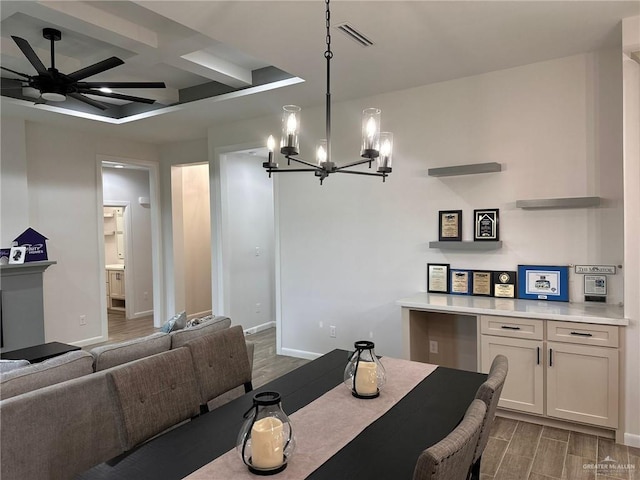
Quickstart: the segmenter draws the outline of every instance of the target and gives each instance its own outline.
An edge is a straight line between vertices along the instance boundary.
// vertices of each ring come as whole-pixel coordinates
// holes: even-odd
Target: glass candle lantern
[[[275,162],[274,153],[276,142],[273,136],[269,135],[267,142],[268,157],[267,162],[263,162],[263,167],[269,169],[274,169],[278,168],[278,164]]]
[[[283,108],[282,125],[281,148],[281,153],[284,155],[289,155],[291,156],[299,154],[299,143],[300,121],[300,116],[301,108],[295,105],[285,105]]]
[[[380,151],[379,156],[377,160],[378,172],[381,173],[391,173],[392,169],[393,138],[393,134],[390,132],[380,132]]]
[[[260,475],[269,475],[278,473],[284,470],[295,448],[295,442],[290,421],[281,406],[281,395],[276,392],[264,392],[254,395],[252,408],[245,415],[245,421],[239,433],[237,443],[237,450],[250,472]]]
[[[326,139],[321,139],[318,143],[316,147],[316,154],[317,166],[322,167],[327,161],[328,156],[327,153],[327,143]]]
[[[380,146],[380,124],[381,110],[376,108],[368,108],[363,110],[362,119],[362,138],[361,157],[373,159],[378,157]]]
[[[354,345],[355,349],[348,362],[344,374],[344,383],[351,391],[353,396],[363,399],[370,399],[378,397],[386,381],[386,373],[384,367],[376,356],[374,350],[375,344],[370,341],[357,341]]]

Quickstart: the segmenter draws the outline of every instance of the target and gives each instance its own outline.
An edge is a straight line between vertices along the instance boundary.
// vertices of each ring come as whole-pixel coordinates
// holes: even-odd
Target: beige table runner
[[[272,478],[279,480],[299,480],[305,478],[334,455],[373,422],[383,415],[438,367],[434,365],[384,357],[381,360],[386,370],[387,382],[378,399],[364,400],[353,397],[347,387],[342,383],[290,416],[296,441],[296,448],[286,469]],[[189,480],[255,480],[259,477],[249,472],[235,448],[186,477]],[[286,411],[286,400],[282,407]]]

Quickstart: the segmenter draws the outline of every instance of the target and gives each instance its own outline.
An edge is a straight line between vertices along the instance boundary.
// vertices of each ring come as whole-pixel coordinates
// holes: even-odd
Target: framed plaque
[[[467,270],[452,269],[450,273],[450,294],[465,295],[471,295],[471,272]]]
[[[495,297],[506,298],[516,298],[516,285],[517,273],[514,271],[495,271],[493,274],[493,293]]]
[[[450,264],[427,264],[428,271],[427,274],[427,291],[430,293],[449,293],[449,282]]]
[[[474,241],[499,241],[499,209],[484,209],[482,210],[474,210]]]
[[[449,210],[447,211],[439,211],[439,241],[462,241],[462,210]]]
[[[568,266],[540,266],[518,265],[518,298],[569,302],[568,276]]]
[[[607,279],[606,275],[585,275],[584,280],[584,295],[607,296]]]
[[[492,276],[492,271],[472,271],[472,294],[480,296],[491,296],[493,291]]]

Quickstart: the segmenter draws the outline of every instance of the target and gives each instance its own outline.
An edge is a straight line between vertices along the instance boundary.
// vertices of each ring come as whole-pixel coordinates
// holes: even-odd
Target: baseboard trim
[[[208,310],[200,312],[194,314],[190,314],[187,316],[187,320],[191,320],[195,318],[201,318],[207,316],[212,315],[212,310]],[[154,312],[152,311],[151,311],[152,313]]]
[[[582,433],[599,436],[605,438],[615,439],[615,431],[604,427],[592,426],[540,416],[523,412],[518,412],[502,409],[499,406],[496,415],[498,416],[515,420],[519,420],[531,423],[558,428],[565,430],[570,430]]]
[[[136,319],[151,316],[153,315],[153,310],[150,310],[146,311],[134,313],[130,319]]]
[[[244,330],[245,335],[250,335],[255,334],[268,329],[270,328],[274,328],[276,327],[276,323],[275,321],[271,321]]]
[[[106,337],[101,335],[101,336],[94,337],[78,341],[73,342],[69,342],[69,344],[76,346],[83,347],[107,341],[109,339]]]
[[[624,444],[628,446],[631,446],[636,448],[640,448],[640,435],[636,434],[626,433],[624,433]]]
[[[306,359],[310,360],[314,360],[322,356],[323,354],[286,348],[281,348],[281,352],[277,352],[281,355],[289,356]],[[346,361],[345,364],[346,366]]]

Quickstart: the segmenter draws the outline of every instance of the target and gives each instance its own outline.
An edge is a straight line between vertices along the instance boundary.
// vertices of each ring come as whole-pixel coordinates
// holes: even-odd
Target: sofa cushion
[[[160,331],[164,333],[169,333],[175,330],[183,329],[186,325],[187,320],[186,319],[186,312],[182,311],[175,315],[166,322],[162,326]]]
[[[53,480],[71,479],[94,465],[104,462],[123,452],[122,441],[118,429],[116,403],[103,372],[84,376],[26,393],[0,402],[0,455],[2,459],[0,474],[2,480],[46,479]]]
[[[0,398],[5,399],[31,391],[93,373],[93,357],[87,352],[80,350],[71,352],[0,375]]]
[[[231,323],[231,319],[224,316],[208,316],[210,317],[205,317],[201,323],[193,327],[186,329],[175,331],[170,333],[171,339],[171,348],[174,349],[183,346],[186,342],[204,335],[210,335],[216,332],[230,327]]]
[[[18,360],[2,359],[0,362],[0,373],[6,373],[10,371],[15,370],[31,364],[28,360]]]
[[[147,336],[119,343],[101,346],[93,348],[90,352],[93,356],[94,360],[94,370],[99,371],[169,350],[171,346],[171,338],[167,333],[158,332]]]

